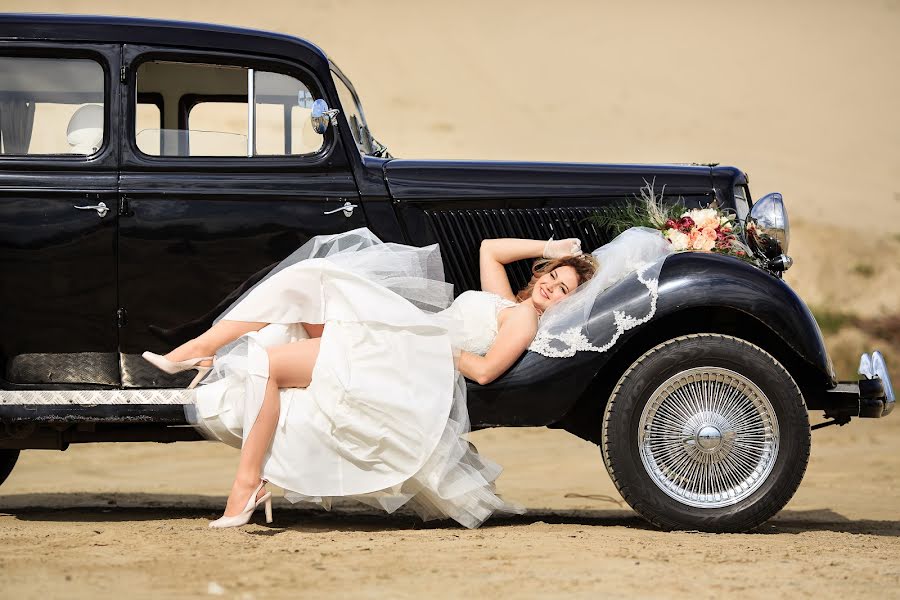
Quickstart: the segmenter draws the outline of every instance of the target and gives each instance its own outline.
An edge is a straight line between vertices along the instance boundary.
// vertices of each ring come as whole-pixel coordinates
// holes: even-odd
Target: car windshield
[[[388,157],[387,148],[373,138],[366,122],[361,104],[352,84],[335,63],[331,61],[331,70],[334,77],[334,81],[345,116],[350,126],[354,140],[360,152],[364,154],[379,157]]]

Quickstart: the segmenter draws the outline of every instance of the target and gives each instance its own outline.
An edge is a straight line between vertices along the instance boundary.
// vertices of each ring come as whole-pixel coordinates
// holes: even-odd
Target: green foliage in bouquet
[[[742,240],[743,228],[733,212],[719,209],[716,200],[705,208],[687,210],[682,199],[672,203],[666,203],[663,198],[664,187],[658,196],[654,189],[654,182],[645,181],[635,202],[602,208],[586,219],[598,227],[609,230],[615,236],[631,227],[640,226],[656,229],[671,243],[675,251],[706,251],[729,255],[756,264],[757,260],[750,249]]]
[[[599,209],[587,219],[601,229],[608,229],[615,236],[632,227],[647,227],[663,231],[667,221],[671,219],[677,221],[686,210],[683,200],[679,198],[675,203],[667,204],[663,201],[665,186],[657,197],[654,190],[655,178],[653,182],[644,181],[644,185],[639,190],[640,196],[635,196],[637,202],[629,202],[625,204],[605,207]]]

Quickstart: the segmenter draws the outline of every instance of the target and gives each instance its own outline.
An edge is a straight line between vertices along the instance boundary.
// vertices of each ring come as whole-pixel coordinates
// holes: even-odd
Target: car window
[[[0,57],[0,154],[32,156],[43,155],[93,155],[103,146],[105,121],[104,71],[101,65],[94,60],[79,59],[14,57]]]
[[[333,78],[340,100],[342,109],[343,109],[351,130],[355,142],[360,152],[364,154],[373,154],[373,145],[372,141],[359,100],[344,80],[342,76],[333,70]]]
[[[200,102],[189,108],[187,115],[189,151],[191,156],[248,156],[248,110],[246,102],[227,102],[214,100]]]
[[[151,61],[140,65],[137,72],[137,98],[151,94],[162,99],[161,123],[156,124],[141,116],[139,103],[135,123],[135,141],[139,151],[152,156],[178,156],[182,157],[219,156],[247,157],[266,156],[310,155],[321,151],[325,138],[313,130],[309,116],[313,94],[303,82],[290,75],[235,66],[163,61]]]
[[[148,154],[159,155],[161,144],[159,132],[162,130],[162,122],[163,106],[161,97],[150,95],[142,95],[138,97],[138,102],[136,108],[136,130],[140,132],[146,130],[157,131],[156,135],[152,134],[140,137],[147,148]]]

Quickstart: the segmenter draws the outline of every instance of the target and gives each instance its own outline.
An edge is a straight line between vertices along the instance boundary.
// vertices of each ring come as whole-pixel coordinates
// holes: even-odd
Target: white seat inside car
[[[94,154],[102,146],[104,117],[103,106],[98,104],[87,104],[77,109],[70,119],[67,129],[67,141],[71,148],[69,153],[88,155]]]

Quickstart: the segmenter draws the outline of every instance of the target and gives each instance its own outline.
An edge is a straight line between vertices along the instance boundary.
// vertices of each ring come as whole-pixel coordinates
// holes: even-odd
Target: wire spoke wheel
[[[679,372],[661,384],[653,393],[642,411],[637,439],[641,460],[652,481],[666,494],[685,505],[701,508],[719,508],[735,504],[751,495],[767,478],[776,462],[779,448],[779,428],[775,410],[766,395],[747,377],[725,368],[708,366],[694,368]]]
[[[660,528],[720,532],[741,532],[753,529],[780,511],[797,491],[808,463],[810,447],[809,419],[802,391],[786,368],[763,348],[733,336],[713,332],[681,335],[658,344],[636,359],[620,377],[605,405],[601,447],[605,465],[620,494],[636,512]]]

